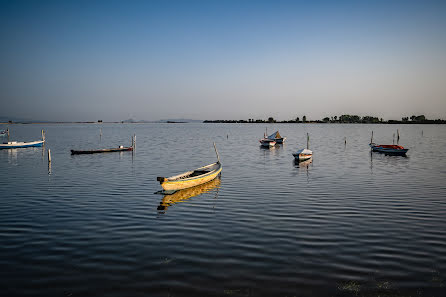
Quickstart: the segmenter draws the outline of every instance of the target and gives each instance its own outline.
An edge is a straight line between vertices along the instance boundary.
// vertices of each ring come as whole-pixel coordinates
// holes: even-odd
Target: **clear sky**
[[[129,118],[151,120],[172,118],[213,119],[240,119],[273,117],[279,120],[286,120],[306,115],[309,120],[344,114],[373,115],[389,119],[399,119],[403,116],[423,114],[432,119],[446,118],[446,1],[222,1],[18,1],[0,1],[0,116],[18,117],[39,120],[94,120],[115,121]]]

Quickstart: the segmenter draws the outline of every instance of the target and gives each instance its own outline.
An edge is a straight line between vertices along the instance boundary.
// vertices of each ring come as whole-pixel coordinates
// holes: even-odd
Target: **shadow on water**
[[[218,190],[221,184],[221,180],[218,176],[217,178],[211,181],[204,184],[189,188],[177,191],[170,192],[164,191],[157,192],[157,194],[165,194],[157,208],[160,213],[165,213],[168,207],[180,202],[184,202],[191,198],[216,189],[216,194],[215,199],[218,195]]]

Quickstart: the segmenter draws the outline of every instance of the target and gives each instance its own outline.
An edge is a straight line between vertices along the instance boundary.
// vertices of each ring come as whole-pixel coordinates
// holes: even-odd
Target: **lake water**
[[[446,126],[427,125],[253,124],[74,124],[11,125],[11,140],[31,141],[40,138],[40,128],[46,131],[46,149],[52,149],[52,164],[49,171],[46,152],[41,148],[0,150],[0,280],[1,296],[316,296],[445,296],[446,290]],[[155,193],[161,189],[156,176],[172,176],[216,161],[213,141],[217,144],[223,168],[221,179],[200,188],[167,196]],[[376,143],[391,144],[397,128],[401,134],[400,144],[410,149],[406,157],[371,153],[368,146],[372,129]],[[71,156],[70,149],[106,148],[130,144],[132,134],[136,134],[136,151],[132,152]],[[271,133],[277,130],[288,139],[285,144],[272,149],[261,149],[258,141],[266,129]],[[312,163],[296,164],[291,153],[306,146],[307,131],[314,154]]]

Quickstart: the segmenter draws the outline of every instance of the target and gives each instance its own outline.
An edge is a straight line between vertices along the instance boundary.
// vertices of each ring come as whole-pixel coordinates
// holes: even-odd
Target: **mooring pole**
[[[399,145],[399,141],[400,137],[399,131],[397,128],[397,145]]]
[[[51,152],[49,148],[48,150],[48,162],[50,165],[51,161]]]
[[[215,142],[213,142],[214,147],[217,157],[218,163],[220,163],[219,155],[217,150]]]

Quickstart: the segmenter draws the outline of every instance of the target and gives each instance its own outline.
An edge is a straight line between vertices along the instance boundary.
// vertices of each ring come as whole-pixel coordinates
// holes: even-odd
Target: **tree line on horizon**
[[[362,116],[345,114],[339,116],[325,117],[321,120],[308,120],[305,114],[302,118],[302,120],[298,117],[292,120],[278,121],[271,117],[265,120],[261,119],[235,120],[206,120],[202,122],[207,123],[355,123],[378,124],[382,123],[393,124],[398,123],[407,124],[411,123],[422,124],[445,124],[446,121],[441,119],[431,120],[427,119],[424,115],[413,115],[409,118],[410,117],[404,117],[400,120],[388,120],[386,121],[381,118],[376,117],[372,116]]]

